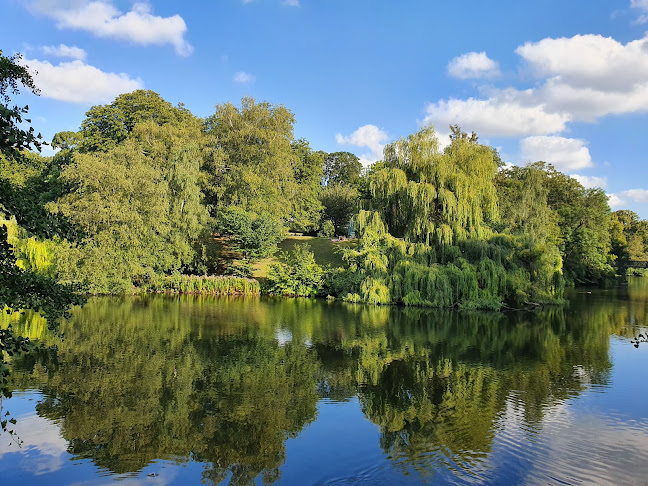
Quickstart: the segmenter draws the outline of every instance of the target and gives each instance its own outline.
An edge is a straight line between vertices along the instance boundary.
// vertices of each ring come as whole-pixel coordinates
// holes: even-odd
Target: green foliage
[[[84,299],[76,293],[76,288],[59,284],[49,274],[47,250],[42,244],[24,234],[19,235],[15,219],[11,219],[12,242],[17,244],[22,266],[19,265],[9,239],[8,230],[3,220],[0,226],[0,311],[9,314],[25,309],[33,309],[49,320],[49,325],[54,329],[59,318],[68,315],[69,306],[83,303]],[[29,71],[19,64],[20,54],[7,58],[0,52],[0,96],[3,102],[0,106],[0,158],[3,162],[0,184],[0,210],[3,216],[6,212],[28,222],[32,220],[31,214],[15,210],[21,209],[15,197],[14,186],[24,181],[4,177],[7,173],[5,161],[23,161],[22,150],[34,147],[40,151],[40,135],[35,135],[32,126],[25,130],[18,125],[31,122],[21,116],[27,112],[27,108],[9,107],[10,94],[17,94],[21,85],[38,94]],[[11,396],[11,391],[7,386],[8,369],[5,358],[33,349],[28,338],[23,337],[8,327],[0,329],[0,401],[3,396]],[[15,423],[15,419],[3,419],[0,424],[3,431],[7,431],[7,423]],[[36,271],[26,271],[24,267],[33,267]],[[18,178],[22,176],[14,171]]]
[[[293,202],[293,209],[289,224],[291,230],[302,232],[314,232],[319,225],[322,205],[318,197],[321,185],[324,156],[322,152],[313,152],[308,143],[305,139],[300,139],[290,144],[296,157],[294,167],[295,191],[291,198]]]
[[[217,106],[214,114],[205,120],[205,130],[208,140],[208,154],[203,165],[204,176],[203,187],[207,203],[219,210],[232,205],[257,214],[268,213],[276,220],[287,224],[296,209],[305,209],[303,204],[293,204],[297,190],[295,176],[297,167],[303,167],[305,175],[317,165],[313,160],[300,160],[298,152],[292,148],[294,115],[283,106],[274,106],[266,102],[257,103],[251,98],[243,98],[240,109],[229,103]]]
[[[359,186],[362,169],[362,165],[358,157],[351,153],[347,152],[336,152],[325,155],[323,177],[322,181],[324,185],[345,185],[355,187]]]
[[[346,235],[348,224],[353,216],[357,212],[358,202],[358,194],[356,189],[346,185],[338,184],[336,185],[328,185],[321,190],[320,195],[320,199],[324,208],[323,213],[323,220],[329,220],[333,223],[336,235]]]
[[[321,237],[329,238],[335,235],[335,228],[334,224],[331,220],[327,219],[322,224],[318,232],[318,236]]]
[[[209,217],[199,185],[202,144],[201,124],[187,110],[173,107],[153,92],[138,91],[118,97],[112,105],[92,108],[82,126],[80,148],[65,155],[67,162],[57,180],[65,189],[58,198],[47,206],[51,212],[63,215],[85,234],[78,242],[66,241],[57,250],[58,270],[63,281],[83,282],[92,293],[110,293],[130,291],[133,285],[148,281],[152,275],[205,267],[197,251],[198,239],[205,233]],[[110,118],[113,128],[106,128],[99,113],[104,109],[115,113],[115,117]]]
[[[107,151],[113,149],[127,138],[137,124],[144,122],[150,122],[160,126],[168,124],[181,126],[196,119],[182,106],[174,107],[168,102],[162,99],[159,94],[149,90],[137,90],[130,93],[119,95],[111,105],[94,106],[86,113],[86,117],[81,124],[79,151],[86,152]],[[53,141],[64,148],[73,139],[67,134],[55,136]],[[64,139],[66,145],[62,145]]]
[[[291,252],[283,255],[283,259],[285,263],[279,263],[272,265],[268,273],[269,291],[273,294],[295,296],[305,296],[310,297],[316,295],[320,290],[322,286],[324,273],[322,269],[316,262],[314,256],[308,244],[296,244]]]
[[[218,214],[217,221],[217,226],[220,233],[231,238],[233,248],[241,252],[245,258],[257,259],[272,255],[277,249],[277,243],[285,238],[287,232],[280,222],[267,213],[256,214],[239,207],[229,206],[221,209]]]
[[[648,260],[648,221],[641,220],[636,213],[628,210],[619,210],[611,213],[610,225],[611,253],[620,261],[628,260],[633,261],[644,261]]]
[[[54,257],[55,243],[51,240],[45,240],[29,235],[27,231],[19,226],[14,216],[9,220],[4,220],[0,219],[0,225],[4,225],[7,229],[7,241],[13,248],[16,259],[16,265],[27,271],[33,272],[51,277],[55,277],[55,261]]]
[[[438,142],[433,127],[428,126],[416,133],[386,146],[384,152],[384,167],[371,175],[370,186],[373,198],[372,207],[378,210],[394,236],[439,247],[470,238],[485,239],[492,233],[489,224],[498,220],[497,197],[493,181],[497,168],[491,148],[476,143],[476,138],[455,137],[442,154],[438,149]]]
[[[257,280],[232,276],[208,276],[186,275],[174,274],[174,275],[154,277],[148,285],[142,287],[142,290],[149,292],[164,292],[184,294],[212,294],[219,295],[260,294],[260,286]]]
[[[33,147],[39,150],[43,142],[40,134],[36,134],[33,127],[21,128],[22,123],[30,124],[31,120],[24,117],[28,111],[28,107],[11,106],[11,94],[19,94],[21,86],[35,94],[39,94],[28,68],[19,63],[22,57],[19,53],[7,58],[0,49],[0,108],[0,152],[1,156],[20,158],[22,150],[29,149]]]
[[[360,300],[376,304],[402,303],[408,306],[457,307],[468,309],[498,309],[505,305],[516,307],[562,302],[563,284],[560,255],[555,245],[556,225],[535,237],[529,237],[524,230],[514,226],[516,217],[510,216],[507,221],[516,234],[497,234],[493,227],[499,222],[494,178],[497,165],[492,149],[477,144],[475,135],[469,137],[456,128],[451,144],[443,154],[439,153],[433,129],[429,127],[414,135],[386,147],[384,167],[370,173],[370,181],[373,198],[371,204],[377,211],[361,211],[355,220],[360,246],[345,253],[347,282],[355,275],[356,286],[342,289],[348,300]],[[522,181],[518,186],[528,193],[535,191],[539,206],[546,205],[546,195],[536,187]],[[395,224],[395,230],[385,220]]]

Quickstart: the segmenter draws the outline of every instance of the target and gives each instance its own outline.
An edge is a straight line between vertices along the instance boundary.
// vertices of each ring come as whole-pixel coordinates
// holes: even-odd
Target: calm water
[[[14,326],[44,344],[38,355],[14,362],[14,396],[2,403],[3,412],[17,418],[16,439],[0,434],[0,483],[5,484],[189,484],[627,484],[648,485],[648,343],[635,348],[630,339],[648,330],[648,280],[632,279],[629,289],[572,294],[570,307],[541,312],[501,314],[372,307],[320,301],[255,298],[155,297],[94,299],[62,327],[63,337],[49,334],[40,318],[28,315],[13,318]]]

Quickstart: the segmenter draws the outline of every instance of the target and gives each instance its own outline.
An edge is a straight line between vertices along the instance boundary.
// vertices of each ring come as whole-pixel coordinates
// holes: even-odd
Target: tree
[[[333,185],[329,185],[323,188],[320,193],[320,200],[324,208],[323,213],[323,221],[332,221],[337,235],[346,235],[348,230],[348,226],[353,216],[357,212],[358,200],[358,194],[355,188],[346,185],[338,184]]]
[[[618,260],[643,261],[648,259],[648,221],[641,220],[637,214],[629,210],[619,210],[611,213],[610,225],[611,253],[615,255]]]
[[[10,57],[5,57],[0,49],[0,100],[3,100],[0,104],[0,153],[5,157],[20,157],[20,151],[35,148],[39,151],[42,144],[42,135],[36,134],[32,126],[24,129],[19,126],[23,123],[31,123],[30,119],[24,118],[28,111],[28,106],[20,107],[16,105],[11,106],[11,95],[20,94],[20,85],[38,96],[39,91],[36,87],[27,67],[20,64],[22,57],[19,53]]]
[[[326,154],[324,162],[323,185],[329,185],[344,184],[357,188],[363,167],[358,157],[351,153],[347,152],[334,152],[336,153]]]
[[[609,253],[611,248],[609,228],[610,220],[610,211],[605,193],[601,188],[586,189],[575,179],[557,171],[549,164],[538,162],[532,165],[545,173],[544,182],[548,190],[547,199],[549,207],[557,213],[560,230],[559,246],[563,260],[566,280],[579,284],[602,284],[613,276],[614,272],[610,264],[613,258]]]
[[[86,117],[81,125],[79,150],[83,152],[106,151],[115,147],[126,139],[138,123],[150,121],[160,126],[167,124],[182,125],[196,118],[181,105],[177,107],[166,101],[158,94],[149,90],[137,90],[130,93],[119,95],[111,105],[94,106],[86,113]],[[65,140],[70,140],[69,136],[65,134]],[[58,143],[58,139],[55,135],[55,142]]]
[[[370,181],[374,207],[378,210],[394,236],[405,237],[408,241],[428,244],[447,245],[470,238],[483,238],[490,234],[489,224],[498,220],[497,197],[493,182],[497,168],[491,148],[476,143],[476,137],[455,137],[442,154],[438,149],[438,141],[433,127],[428,126],[416,133],[387,145],[384,151],[384,168],[375,172]]]
[[[259,215],[235,206],[229,206],[220,210],[217,220],[217,227],[222,235],[231,237],[234,249],[242,253],[243,258],[255,260],[272,255],[277,249],[277,243],[284,239],[286,235],[284,227],[268,213],[263,213]]]
[[[323,270],[316,262],[309,245],[305,244],[295,244],[292,252],[283,254],[284,263],[277,263],[272,265],[268,273],[268,280],[270,287],[270,292],[280,295],[299,296],[311,297],[317,294],[322,285],[323,279]]]
[[[0,310],[10,313],[25,309],[34,309],[48,319],[48,325],[55,329],[57,319],[67,314],[69,307],[76,304],[82,304],[84,299],[75,293],[75,288],[58,284],[55,279],[48,276],[26,271],[17,266],[13,249],[7,241],[7,227],[3,224],[0,228]],[[21,85],[34,93],[39,94],[27,68],[19,64],[20,54],[7,58],[0,52],[0,98],[4,101],[0,105],[0,158],[7,159],[22,158],[21,151],[32,148],[41,149],[40,135],[36,135],[32,127],[25,129],[18,126],[22,122],[31,122],[21,116],[27,113],[28,108],[10,107],[10,94],[18,94]],[[11,396],[11,391],[7,386],[7,379],[9,372],[6,362],[6,355],[11,356],[18,353],[32,350],[29,339],[14,333],[10,327],[0,330],[0,396]],[[13,205],[10,197],[13,187],[9,181],[3,180],[0,185],[0,213],[12,209]],[[15,424],[15,419],[7,419],[3,417],[0,425],[2,430],[6,432],[8,421]]]
[[[308,142],[304,139],[300,139],[290,144],[295,155],[294,167],[295,191],[291,198],[293,202],[293,209],[290,226],[294,231],[311,232],[318,228],[322,210],[322,205],[318,197],[321,186],[322,174],[324,162],[324,153],[312,151]]]
[[[216,210],[231,205],[236,206],[256,214],[269,213],[274,219],[286,223],[290,220],[294,207],[292,198],[296,192],[295,171],[297,157],[292,147],[294,115],[282,105],[274,106],[267,102],[256,103],[253,98],[243,98],[240,109],[230,103],[216,106],[216,112],[205,120],[205,130],[208,140],[209,157],[203,168],[206,173],[203,189],[208,203]]]

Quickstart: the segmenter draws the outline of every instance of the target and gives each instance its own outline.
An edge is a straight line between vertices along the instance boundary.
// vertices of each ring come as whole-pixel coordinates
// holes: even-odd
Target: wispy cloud
[[[244,84],[250,84],[255,82],[256,78],[255,76],[249,73],[247,73],[243,71],[238,71],[233,77],[233,81],[237,83]]]
[[[85,50],[81,48],[74,46],[68,46],[64,44],[60,44],[57,46],[45,46],[41,47],[42,52],[46,55],[57,57],[65,58],[69,58],[79,60],[85,60],[87,54]]]

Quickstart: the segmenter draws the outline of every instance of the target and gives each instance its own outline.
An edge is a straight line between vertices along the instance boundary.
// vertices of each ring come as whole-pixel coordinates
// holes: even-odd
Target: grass
[[[327,238],[307,236],[289,236],[278,245],[280,251],[290,253],[295,244],[305,243],[309,244],[314,254],[317,263],[323,266],[329,264],[333,266],[341,266],[343,262],[341,253],[343,249],[351,247],[355,245],[356,241],[345,241],[335,242]],[[269,269],[272,264],[280,261],[280,253],[278,252],[275,256],[261,260],[253,265],[253,277],[259,279],[265,278]]]
[[[314,254],[316,262],[320,265],[324,266],[328,264],[335,267],[343,265],[342,254],[342,249],[356,246],[356,241],[332,241],[328,238],[292,235],[278,244],[279,252],[271,257],[260,260],[253,265],[253,273],[252,277],[258,279],[265,279],[271,265],[280,261],[281,252],[291,253],[295,244],[305,243],[309,244]],[[227,244],[227,240],[223,238],[211,238],[204,241],[209,256],[214,259],[223,258],[236,258],[236,253]]]

